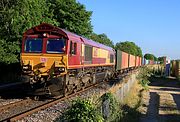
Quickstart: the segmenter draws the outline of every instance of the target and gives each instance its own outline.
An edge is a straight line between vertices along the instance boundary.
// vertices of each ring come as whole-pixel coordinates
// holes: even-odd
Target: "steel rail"
[[[19,106],[23,104],[27,104],[32,101],[30,100],[32,99],[27,99],[18,101],[5,105],[1,106],[0,108],[0,112],[2,112],[6,110],[13,108],[11,107]]]
[[[13,116],[3,120],[3,121],[7,121],[14,122],[23,118],[34,113],[47,108],[52,106],[64,100],[78,95],[83,92],[88,90],[98,85],[99,83],[98,84],[94,84],[86,88],[76,92],[64,97],[56,98],[56,99],[49,102],[36,107],[28,110],[19,114]]]

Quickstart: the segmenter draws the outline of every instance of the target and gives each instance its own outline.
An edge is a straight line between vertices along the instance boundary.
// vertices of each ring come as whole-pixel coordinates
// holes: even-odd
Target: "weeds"
[[[141,68],[139,73],[137,77],[137,78],[139,81],[139,82],[143,88],[144,90],[148,90],[149,89],[148,84],[150,83],[149,78],[151,77],[152,73],[152,72],[149,68],[145,67],[144,67],[142,68]]]
[[[100,99],[101,99],[103,105],[103,102],[108,101],[109,101],[109,116],[108,117],[104,116],[103,116],[106,121],[107,122],[113,122],[121,119],[119,118],[122,118],[122,113],[123,111],[121,109],[120,104],[112,93],[104,93],[106,94],[102,95]]]

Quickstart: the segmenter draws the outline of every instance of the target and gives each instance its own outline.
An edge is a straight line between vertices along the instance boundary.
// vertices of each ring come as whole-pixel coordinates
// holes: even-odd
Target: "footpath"
[[[141,122],[180,122],[180,81],[178,81],[172,78],[155,78],[151,80],[154,81],[150,84],[149,91],[147,91],[143,93],[142,102],[142,107],[140,107],[141,116],[140,121]]]

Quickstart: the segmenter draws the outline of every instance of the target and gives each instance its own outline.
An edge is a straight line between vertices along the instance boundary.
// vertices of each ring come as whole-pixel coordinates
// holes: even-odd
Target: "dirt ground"
[[[172,78],[152,78],[151,81],[151,83],[148,91],[143,92],[142,102],[142,106],[140,108],[141,115],[140,122],[180,122],[180,81],[177,80]]]

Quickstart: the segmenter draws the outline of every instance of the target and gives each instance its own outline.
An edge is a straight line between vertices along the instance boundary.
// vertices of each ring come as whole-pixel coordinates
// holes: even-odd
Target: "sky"
[[[135,42],[142,50],[144,55],[146,53],[151,53],[158,57],[161,56],[166,56],[172,59],[180,59],[180,0],[110,0],[76,0],[86,6],[86,10],[94,12],[93,13],[91,18],[91,22],[93,26],[93,31],[98,34],[104,33],[116,44],[117,42],[130,41]]]

